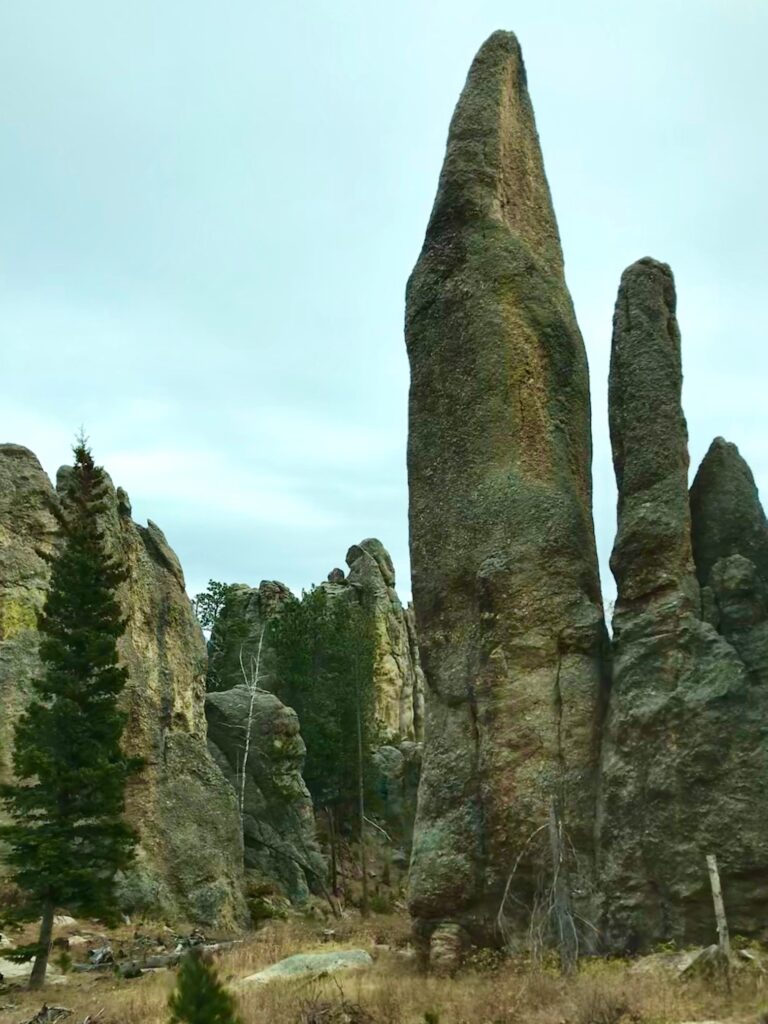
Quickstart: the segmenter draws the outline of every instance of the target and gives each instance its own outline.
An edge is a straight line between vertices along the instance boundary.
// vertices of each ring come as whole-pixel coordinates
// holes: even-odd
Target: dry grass
[[[507,961],[490,970],[468,969],[452,980],[421,976],[395,950],[407,941],[407,924],[403,918],[391,917],[342,923],[332,946],[323,942],[322,925],[298,921],[273,923],[218,958],[220,977],[231,983],[295,952],[327,951],[333,948],[389,946],[393,949],[379,954],[374,970],[317,981],[284,983],[238,991],[239,1009],[246,1024],[336,1024],[345,1020],[386,1024],[595,1024],[678,1024],[685,1021],[723,1020],[757,1022],[759,1008],[766,999],[759,978],[744,976],[736,981],[731,995],[700,982],[686,983],[659,973],[647,974],[632,972],[628,963],[602,961],[586,962],[577,976],[567,980],[547,971],[533,971],[521,962]],[[176,979],[173,971],[163,971],[133,980],[117,980],[111,975],[70,975],[67,986],[53,987],[35,996],[19,991],[0,997],[0,1005],[13,1001],[18,1008],[0,1012],[0,1024],[15,1024],[31,1015],[46,1000],[75,1009],[71,1024],[79,1024],[89,1013],[95,1015],[104,1007],[103,1024],[165,1024],[167,999]],[[347,1002],[346,1016],[335,1008]],[[364,1011],[355,1017],[355,1005]]]

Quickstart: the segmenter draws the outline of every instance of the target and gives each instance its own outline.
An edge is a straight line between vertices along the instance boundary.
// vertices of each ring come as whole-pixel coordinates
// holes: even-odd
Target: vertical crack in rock
[[[564,279],[562,254],[518,41],[511,33],[497,32],[483,45],[472,66],[450,126],[445,159],[423,248],[407,287],[406,340],[411,370],[408,459],[414,606],[427,689],[424,761],[411,871],[410,908],[424,949],[450,925],[478,942],[500,941],[495,922],[507,878],[529,835],[547,822],[552,797],[561,794],[564,824],[577,853],[574,884],[586,894],[592,855],[597,729],[605,635],[591,513],[591,448],[588,374],[584,347]],[[524,930],[548,852],[532,843],[515,873],[510,927]],[[551,686],[559,665],[561,714]]]
[[[733,930],[743,934],[759,934],[768,906],[768,839],[763,824],[768,816],[767,701],[752,685],[736,650],[702,618],[699,583],[717,588],[715,567],[740,556],[725,539],[729,517],[723,483],[735,473],[752,503],[744,514],[756,527],[754,534],[763,544],[755,490],[730,455],[732,472],[718,474],[719,452],[709,455],[694,487],[693,504],[697,520],[691,542],[691,516],[687,487],[687,432],[681,405],[682,370],[674,284],[669,266],[645,258],[624,271],[615,307],[609,392],[611,437],[618,490],[618,531],[611,562],[618,590],[614,624],[613,676],[604,731],[597,824],[604,939],[616,951],[632,950],[671,940],[684,944],[711,941],[713,923],[705,854],[717,853]]]

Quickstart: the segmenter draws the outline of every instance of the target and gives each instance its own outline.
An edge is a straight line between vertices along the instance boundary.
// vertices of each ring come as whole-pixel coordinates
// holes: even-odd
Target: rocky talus
[[[119,594],[128,625],[119,649],[130,674],[124,697],[128,718],[124,740],[126,749],[145,758],[147,766],[128,788],[127,816],[139,832],[140,844],[136,866],[120,883],[124,908],[210,924],[229,925],[244,921],[246,911],[242,893],[242,844],[234,792],[207,751],[204,710],[205,642],[186,593],[180,564],[159,528],[151,522],[144,528],[133,522],[127,494],[118,488],[103,522],[108,541],[125,561],[129,575]],[[36,620],[43,606],[49,579],[48,556],[58,543],[55,511],[59,498],[32,452],[12,444],[0,446],[0,615],[3,627],[0,649],[0,690],[3,695],[3,713],[0,721],[1,773],[9,773],[13,723],[24,705],[30,681],[40,669]]]
[[[760,625],[764,618],[762,572],[765,566],[765,522],[750,473],[734,448],[715,441],[692,489],[694,552],[687,482],[687,432],[681,406],[682,370],[674,284],[669,266],[645,258],[625,270],[615,310],[609,391],[611,439],[618,490],[618,532],[611,561],[619,592],[613,622],[612,686],[604,732],[597,822],[604,944],[615,950],[646,948],[655,942],[672,940],[685,944],[710,941],[713,931],[711,895],[705,865],[706,853],[718,855],[731,928],[752,935],[765,928],[767,903],[768,821],[768,700],[758,672],[751,677],[746,651],[763,652],[754,659],[765,664]]]
[[[593,850],[593,824],[605,636],[591,512],[591,448],[588,373],[584,348],[564,278],[562,253],[518,42],[512,33],[496,32],[476,56],[450,126],[446,154],[423,248],[407,286],[406,339],[411,371],[408,456],[411,555],[415,614],[427,691],[424,759],[414,840],[409,902],[423,949],[439,955],[467,939],[497,942],[500,907],[509,925],[525,928],[550,858],[541,834],[555,806],[574,852],[567,869],[575,898],[588,901]],[[506,901],[503,892],[517,862]]]

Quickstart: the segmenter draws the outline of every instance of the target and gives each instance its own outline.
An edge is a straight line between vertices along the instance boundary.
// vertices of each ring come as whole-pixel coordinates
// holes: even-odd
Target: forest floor
[[[758,969],[738,971],[728,992],[723,985],[696,979],[684,981],[651,958],[644,962],[598,959],[583,960],[575,977],[562,978],[554,966],[532,966],[528,960],[477,953],[457,976],[449,979],[420,975],[408,943],[408,921],[404,914],[355,917],[335,923],[332,937],[323,922],[299,920],[271,921],[240,943],[216,955],[220,978],[233,988],[244,1024],[681,1024],[685,1022],[768,1022],[760,1010],[768,1001],[768,977]],[[113,971],[65,974],[63,982],[48,985],[42,992],[30,993],[12,980],[0,989],[0,1024],[17,1024],[31,1019],[44,1003],[69,1008],[66,1024],[166,1024],[168,998],[177,977],[174,969],[162,969],[131,979],[118,978]],[[375,958],[373,967],[316,980],[240,986],[241,979],[294,953],[323,952],[354,948],[367,950]],[[107,939],[115,950],[136,940],[136,929],[129,928],[93,936],[99,941]],[[85,931],[81,922],[60,929],[60,938]],[[54,952],[51,973],[61,973],[61,955]],[[148,925],[141,926],[146,937],[156,934]]]

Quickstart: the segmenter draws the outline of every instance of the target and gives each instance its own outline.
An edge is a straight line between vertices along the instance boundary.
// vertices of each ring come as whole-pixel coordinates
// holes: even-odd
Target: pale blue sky
[[[193,592],[210,577],[251,582],[278,577],[296,588],[320,580],[362,536],[378,535],[393,552],[402,593],[408,591],[405,450],[408,373],[402,334],[404,285],[420,247],[440,168],[448,122],[475,50],[496,27],[515,30],[521,41],[566,257],[566,271],[589,354],[593,389],[595,512],[606,590],[616,503],[607,437],[606,378],[613,302],[622,268],[645,254],[670,262],[677,277],[686,376],[685,397],[694,467],[716,433],[737,443],[767,490],[768,174],[768,2],[747,0],[519,0],[261,3],[249,0],[0,0],[0,439],[31,446],[51,474],[68,456],[72,435],[85,424],[97,456],[131,495],[136,517],[156,519],[179,554]]]

